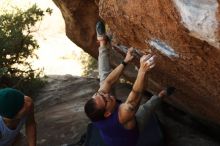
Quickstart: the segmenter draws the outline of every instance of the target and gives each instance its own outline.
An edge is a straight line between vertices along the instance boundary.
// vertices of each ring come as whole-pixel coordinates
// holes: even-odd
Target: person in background
[[[34,116],[34,106],[31,98],[27,96],[26,96],[21,92],[18,90],[11,88],[2,88],[4,89],[0,89],[0,146],[26,146],[24,145],[32,146],[36,146],[36,124]],[[24,125],[25,125],[26,137],[21,134],[20,132],[23,126]]]

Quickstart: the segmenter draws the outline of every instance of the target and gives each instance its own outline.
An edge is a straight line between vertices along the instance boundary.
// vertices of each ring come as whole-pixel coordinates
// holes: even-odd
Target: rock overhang
[[[143,52],[156,54],[158,57],[158,65],[149,73],[146,81],[146,85],[149,90],[155,92],[169,85],[175,86],[177,89],[176,95],[168,99],[167,102],[201,119],[220,124],[220,118],[218,111],[220,104],[220,69],[219,30],[219,1],[179,0],[181,1],[171,0],[148,1],[138,0],[134,1],[130,0],[121,1],[113,0],[98,0],[83,1],[77,0],[73,1],[63,0],[53,0],[61,10],[66,23],[67,36],[75,43],[91,55],[97,57],[98,53],[97,49],[95,29],[94,30],[97,19],[103,19],[106,23],[111,31],[120,43],[127,46],[133,46]],[[134,67],[127,69],[125,74],[129,79],[134,80],[135,72]],[[117,65],[116,61],[121,59],[117,53],[113,52],[114,59],[111,60],[113,66]]]

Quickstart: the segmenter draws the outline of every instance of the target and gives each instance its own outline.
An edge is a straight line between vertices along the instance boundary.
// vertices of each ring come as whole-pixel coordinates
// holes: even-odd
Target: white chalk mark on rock
[[[173,49],[164,42],[161,41],[157,39],[153,39],[155,40],[152,40],[148,43],[163,54],[170,58],[175,58],[173,57],[177,58],[180,56],[173,50],[175,49]]]
[[[220,39],[217,34],[219,25],[216,14],[217,14],[218,8],[218,4],[217,0],[173,0],[174,4],[175,2],[176,7],[179,12],[181,16],[183,25],[190,31],[190,35],[199,39],[207,42],[211,45],[217,48],[220,48],[220,42],[219,44]]]

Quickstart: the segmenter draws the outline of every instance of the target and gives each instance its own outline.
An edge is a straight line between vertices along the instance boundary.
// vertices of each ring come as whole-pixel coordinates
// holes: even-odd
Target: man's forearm
[[[140,70],[139,69],[138,74],[136,80],[133,86],[132,90],[136,92],[140,92],[138,93],[142,92],[144,85],[144,83],[146,72],[144,72]]]
[[[35,122],[31,124],[26,127],[26,131],[28,143],[29,146],[36,146],[36,123]]]
[[[30,146],[36,146],[36,125],[34,113],[34,106],[32,106],[31,112],[28,116],[26,123],[26,133],[28,144]]]
[[[119,79],[125,67],[123,64],[121,64],[117,66],[108,76],[105,81],[106,82],[112,85],[113,84]]]
[[[144,85],[145,76],[146,72],[143,72],[139,70],[136,81],[135,82],[133,86],[132,90],[129,95],[126,101],[130,106],[129,105],[130,109],[131,110],[136,111],[139,105],[141,98],[141,93],[143,89]]]
[[[133,48],[129,48],[125,58],[123,62],[125,63],[122,63],[115,68],[108,76],[104,81],[99,90],[100,90],[107,93],[110,92],[112,85],[117,82],[120,77],[122,73],[124,68],[125,68],[125,65],[133,59],[133,55],[132,54]]]
[[[122,63],[115,68],[109,75],[106,79],[106,82],[111,85],[113,84],[118,80],[122,73],[124,68],[125,68],[126,64],[130,62],[133,58],[132,52],[133,50],[133,48],[129,48],[127,52],[126,56]]]

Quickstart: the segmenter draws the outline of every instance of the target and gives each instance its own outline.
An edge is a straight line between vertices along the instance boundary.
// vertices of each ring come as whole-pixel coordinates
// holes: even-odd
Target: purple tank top
[[[109,118],[106,119],[101,121],[95,122],[94,123],[95,126],[99,129],[100,133],[101,136],[106,144],[106,145],[111,146],[136,146],[139,134],[137,126],[136,127],[136,128],[130,130],[126,129],[119,123],[118,117],[118,113],[119,105],[121,104],[118,104],[116,109]]]

